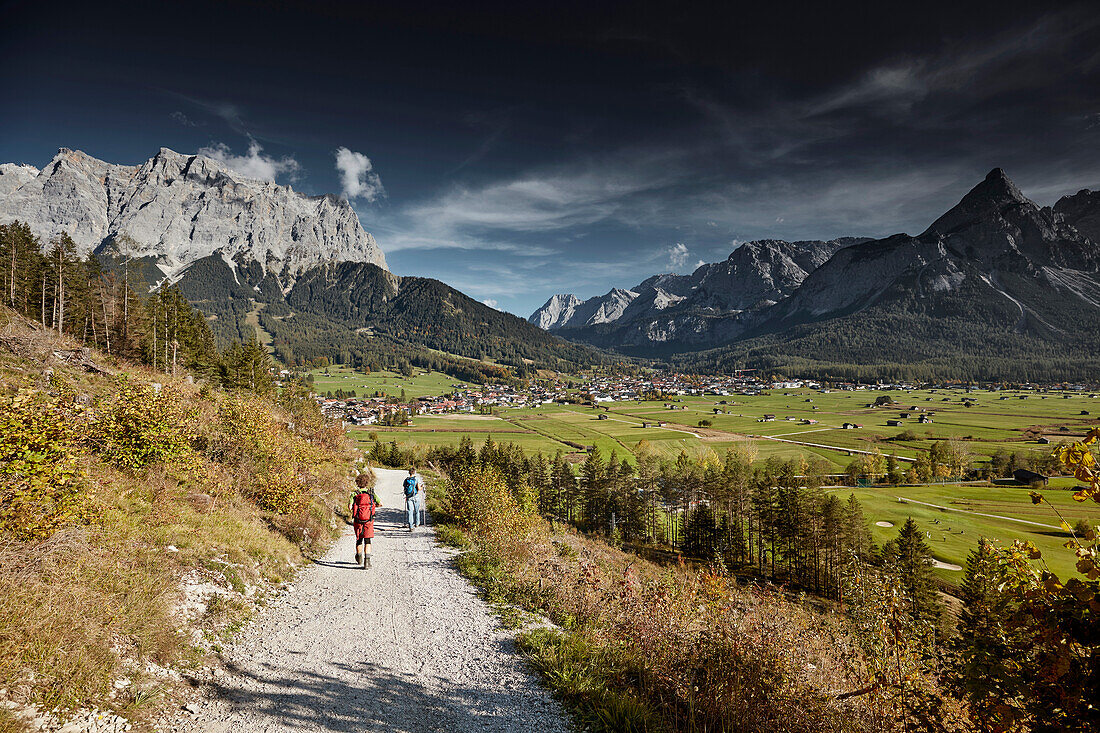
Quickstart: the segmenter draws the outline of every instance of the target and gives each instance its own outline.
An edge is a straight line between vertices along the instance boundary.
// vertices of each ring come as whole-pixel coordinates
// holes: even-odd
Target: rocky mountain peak
[[[999,217],[1009,208],[1022,206],[1038,209],[1031,201],[1027,199],[1001,168],[995,168],[987,174],[984,180],[971,189],[955,206],[939,218],[924,233],[945,236],[960,229],[984,221]]]
[[[385,257],[372,236],[363,229],[351,205],[333,196],[303,196],[287,186],[243,177],[208,156],[182,154],[164,146],[149,160],[134,166],[109,164],[78,150],[61,148],[48,166],[41,170],[9,165],[0,166],[0,222],[24,220],[44,242],[65,232],[72,236],[82,257],[112,242],[123,256],[152,258],[169,279],[178,278],[193,262],[216,255],[229,262],[257,265],[280,280],[285,288],[300,272],[320,264],[335,262],[372,263],[386,270]]]
[[[1100,246],[1100,191],[1092,191],[1088,189],[1082,189],[1078,193],[1061,198],[1052,208],[1055,213],[1061,215],[1064,221],[1075,228],[1095,244]]]

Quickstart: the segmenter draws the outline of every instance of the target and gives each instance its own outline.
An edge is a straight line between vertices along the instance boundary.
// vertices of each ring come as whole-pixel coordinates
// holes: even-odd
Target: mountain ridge
[[[192,263],[217,253],[234,271],[240,263],[256,262],[288,289],[299,272],[326,261],[370,262],[386,269],[385,255],[371,234],[365,231],[347,200],[332,195],[306,196],[286,186],[243,176],[215,159],[200,154],[184,155],[163,146],[152,158],[133,166],[108,163],[81,151],[62,147],[45,168],[12,164],[0,164],[0,224],[20,220],[45,242],[65,232],[74,239],[79,257],[94,253],[133,259],[150,258],[164,279],[175,282]]]
[[[669,359],[682,368],[716,369],[818,365],[894,364],[968,363],[967,373],[1004,376],[1012,371],[1011,361],[1055,358],[1074,365],[1074,373],[1100,375],[1100,340],[1089,325],[1100,316],[1100,195],[1084,189],[1046,208],[1030,201],[1000,168],[996,168],[918,235],[896,234],[885,238],[848,240],[805,268],[798,264],[794,245],[766,239],[742,245],[723,263],[706,264],[687,277],[693,284],[690,295],[661,313],[651,312],[633,320],[560,328],[557,332],[569,339],[634,355]],[[751,278],[725,282],[717,275],[723,268],[751,274]],[[1044,360],[1043,374],[1059,373],[1057,365]],[[745,265],[739,270],[729,265],[734,259]],[[981,362],[997,365],[983,370]]]

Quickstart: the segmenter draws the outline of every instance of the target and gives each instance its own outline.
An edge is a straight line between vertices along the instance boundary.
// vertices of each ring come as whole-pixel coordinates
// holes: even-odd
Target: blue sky
[[[205,151],[244,171],[310,192],[346,194],[398,274],[432,276],[505,310],[526,316],[556,291],[584,297],[635,284],[655,272],[688,272],[700,262],[722,259],[742,241],[768,237],[791,239],[920,232],[995,166],[1003,167],[1027,194],[1043,203],[1100,181],[1100,15],[1087,4],[926,5],[899,16],[895,6],[775,4],[745,12],[727,4],[558,3],[554,5],[286,2],[272,7],[259,2],[97,6],[11,2],[0,4],[0,160],[44,165],[62,145],[114,162],[137,163],[165,145],[181,152]]]

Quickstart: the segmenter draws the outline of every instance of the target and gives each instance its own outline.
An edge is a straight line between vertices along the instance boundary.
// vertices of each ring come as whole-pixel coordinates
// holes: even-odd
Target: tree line
[[[109,356],[141,363],[168,373],[187,372],[213,380],[230,389],[245,388],[265,394],[275,388],[270,357],[254,337],[243,343],[235,340],[220,352],[207,319],[187,301],[177,287],[163,286],[149,293],[140,277],[132,276],[123,260],[119,270],[107,269],[94,255],[78,258],[74,241],[65,232],[44,246],[25,223],[0,224],[0,288],[4,305],[59,335],[63,334],[85,346],[97,348]]]
[[[960,606],[950,613],[942,601],[944,586],[934,575],[934,558],[923,531],[911,517],[900,526],[895,537],[876,548],[859,500],[823,490],[825,465],[774,459],[757,463],[749,452],[731,450],[723,458],[709,454],[662,459],[642,443],[635,464],[592,450],[576,468],[562,454],[526,456],[516,444],[499,444],[489,438],[478,448],[465,436],[457,446],[437,447],[423,454],[391,444],[375,443],[367,458],[398,467],[425,460],[450,475],[459,475],[473,467],[490,467],[500,474],[520,505],[536,507],[543,515],[640,550],[664,547],[739,574],[778,582],[841,601],[853,635],[865,649],[875,681],[865,692],[890,687],[934,729],[939,702],[911,685],[913,669],[937,679],[938,694],[948,694],[965,703],[977,731],[1054,731],[1100,723],[1095,695],[1100,679],[1100,578],[1097,529],[1080,524],[1071,530],[1084,577],[1063,581],[1028,563],[1041,555],[1025,542],[999,549],[983,538],[970,556],[965,577],[956,590]],[[1006,470],[1012,457],[999,458],[997,470]]]

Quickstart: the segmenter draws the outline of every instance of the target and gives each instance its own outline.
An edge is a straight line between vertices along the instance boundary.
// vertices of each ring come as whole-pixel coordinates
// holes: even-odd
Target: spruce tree
[[[607,470],[598,447],[593,447],[586,457],[581,469],[581,474],[583,481],[583,505],[582,509],[584,526],[590,531],[607,528],[606,516],[608,483]]]
[[[869,528],[860,503],[854,494],[850,494],[845,510],[845,543],[849,551],[857,558],[862,561],[868,560],[874,551],[874,546]]]
[[[933,557],[922,532],[910,516],[902,526],[896,538],[885,545],[882,554],[884,568],[895,578],[910,600],[912,616],[917,619],[938,623],[942,610],[938,597],[933,574]]]
[[[1004,702],[1018,699],[1024,695],[1024,686],[1020,677],[1022,656],[1014,651],[1011,639],[1013,632],[1003,623],[1012,611],[1008,596],[999,589],[1007,578],[991,544],[984,538],[968,557],[966,573],[961,588],[963,606],[958,616],[957,637],[952,641],[953,660],[950,681],[956,693],[967,700],[970,710],[983,730],[997,730],[1004,721]]]

